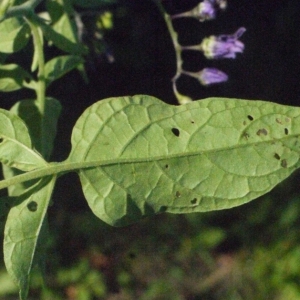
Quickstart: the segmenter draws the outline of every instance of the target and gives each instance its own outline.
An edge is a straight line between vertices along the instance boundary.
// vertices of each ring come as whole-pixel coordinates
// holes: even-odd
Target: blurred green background
[[[163,214],[124,228],[112,228],[102,222],[91,213],[83,196],[77,176],[71,174],[58,181],[49,215],[51,233],[46,263],[46,285],[42,284],[39,274],[34,274],[29,299],[45,299],[90,300],[94,299],[123,300],[131,299],[152,300],[300,300],[300,222],[299,171],[277,187],[266,196],[234,209],[200,214],[180,215]],[[75,70],[49,87],[48,94],[62,101],[63,109],[59,124],[56,146],[52,160],[60,161],[66,158],[70,150],[70,134],[76,120],[87,107],[96,101],[107,97],[140,94],[153,95],[168,103],[176,104],[170,80],[174,75],[176,63],[171,41],[163,19],[153,1],[149,0],[96,0],[86,1],[74,0],[77,12],[82,13],[87,32],[82,40],[91,48],[86,64],[89,83]],[[184,69],[196,72],[205,67],[215,67],[229,74],[229,82],[211,87],[203,87],[194,79],[182,76],[179,81],[178,88],[180,92],[196,99],[214,96],[267,100],[284,104],[299,106],[300,92],[300,2],[296,0],[228,0],[228,8],[213,21],[201,23],[194,19],[179,19],[174,21],[174,27],[178,31],[180,43],[184,45],[198,44],[205,36],[234,33],[239,27],[246,27],[247,31],[241,39],[245,44],[245,51],[234,60],[207,61],[201,53],[184,52]],[[17,299],[17,290],[2,267],[0,274],[0,299]],[[187,11],[197,5],[198,1],[163,0],[166,10],[171,14]],[[18,100],[32,96],[27,91],[0,95],[3,108],[9,108]],[[28,45],[25,49],[8,59],[26,66],[30,65],[32,45]],[[49,47],[46,52],[48,59],[61,53]],[[99,12],[98,16],[90,17],[91,12]]]

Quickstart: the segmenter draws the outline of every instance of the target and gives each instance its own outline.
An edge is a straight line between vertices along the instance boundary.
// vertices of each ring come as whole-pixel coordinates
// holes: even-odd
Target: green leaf
[[[177,106],[168,105],[151,96],[136,96],[130,97],[112,98],[96,103],[87,109],[76,123],[72,135],[72,150],[67,162],[77,164],[78,169],[85,162],[90,168],[81,168],[79,174],[85,196],[91,209],[99,218],[112,225],[125,225],[142,217],[162,212],[185,213],[225,209],[240,205],[265,194],[299,167],[300,135],[300,109],[267,102],[217,98],[212,98]]]
[[[27,128],[24,122],[17,116],[5,110],[0,109],[0,161],[4,164],[10,167],[16,168],[25,171],[29,171],[43,166],[47,166],[47,164],[43,158],[36,151],[32,149],[31,139]]]
[[[0,30],[1,34],[0,45],[0,52],[7,53],[11,53],[16,52],[20,50],[25,47],[30,37],[30,29],[28,25],[22,19],[18,18],[10,18],[0,23]]]
[[[45,37],[48,41],[52,43],[58,48],[68,53],[75,55],[82,55],[87,54],[87,48],[82,45],[82,43],[72,41],[65,37],[62,33],[55,30],[49,25],[45,24],[44,22],[37,18],[35,18],[35,22],[39,25],[42,30]]]
[[[8,215],[5,227],[4,240],[4,259],[6,267],[9,273],[18,285],[20,290],[20,299],[26,299],[28,292],[31,270],[40,260],[42,254],[43,256],[43,249],[42,245],[46,243],[45,230],[45,218],[49,203],[56,179],[55,177],[45,177],[37,185],[33,187],[21,196],[15,198],[12,202],[12,207]]]
[[[17,102],[11,109],[11,111],[20,117],[25,123],[29,129],[29,133],[32,139],[34,147],[40,152],[42,152],[44,157],[47,159],[49,158],[52,152],[54,141],[56,134],[57,127],[57,123],[61,110],[61,105],[59,101],[53,98],[47,97],[45,103],[45,110],[43,120],[38,108],[38,104],[36,100],[32,100],[30,99]]]
[[[5,92],[9,92],[18,90],[24,87],[24,83],[29,80],[33,80],[32,79],[31,75],[18,65],[14,64],[9,64],[5,65],[0,65],[0,91]]]
[[[67,55],[63,56],[59,56],[54,58],[45,64],[45,76],[48,85],[55,80],[61,77],[78,66],[79,64],[83,63],[83,59],[81,57],[77,56],[70,55]]]

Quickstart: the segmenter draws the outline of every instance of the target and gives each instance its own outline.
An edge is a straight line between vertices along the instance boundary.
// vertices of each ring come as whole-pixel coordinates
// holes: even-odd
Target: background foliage
[[[47,287],[43,288],[38,275],[33,278],[30,299],[243,299],[300,299],[299,234],[299,213],[300,209],[298,187],[300,176],[296,173],[266,196],[238,208],[210,213],[185,215],[161,215],[125,228],[113,228],[104,224],[90,212],[83,197],[78,179],[75,175],[59,181],[49,215],[51,235],[47,264]],[[62,100],[63,111],[59,121],[57,147],[51,160],[60,161],[65,159],[70,150],[69,139],[73,125],[84,109],[99,99],[108,97],[138,94],[150,94],[171,103],[176,103],[170,82],[175,70],[175,58],[169,36],[162,18],[152,1],[94,1],[98,10],[111,12],[106,16],[107,28],[104,32],[104,40],[95,40],[87,36],[87,41],[92,50],[87,60],[87,72],[89,83],[85,83],[76,70],[49,86],[49,95]],[[211,66],[220,67],[230,75],[230,80],[222,85],[204,88],[190,78],[181,77],[179,87],[180,91],[196,99],[214,96],[269,100],[280,103],[299,106],[299,70],[300,18],[298,13],[300,6],[298,0],[262,1],[231,0],[226,11],[213,22],[201,23],[188,19],[176,20],[174,24],[182,44],[198,43],[204,36],[233,32],[240,26],[248,28],[243,38],[246,47],[244,54],[233,61],[206,61],[200,53],[186,53],[184,58],[186,70],[197,71],[199,66]],[[0,292],[2,299],[16,299],[17,288],[12,285],[3,269],[0,279]],[[199,1],[165,1],[165,6],[170,13],[176,13],[193,7]],[[31,96],[29,91],[0,94],[3,108],[10,108],[16,99],[23,99]],[[8,60],[30,66],[30,53],[32,45],[28,44],[21,52],[15,54]],[[49,47],[46,53],[48,59],[62,53]],[[91,31],[96,20],[85,20]],[[80,10],[84,1],[74,0]]]

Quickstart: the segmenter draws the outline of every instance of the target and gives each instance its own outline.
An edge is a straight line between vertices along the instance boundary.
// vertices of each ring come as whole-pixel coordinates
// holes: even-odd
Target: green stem
[[[32,68],[35,69],[35,65],[36,63],[38,68],[37,79],[36,88],[35,88],[37,99],[37,105],[40,115],[41,119],[40,124],[40,145],[35,145],[39,151],[43,156],[45,153],[45,143],[44,141],[46,137],[44,135],[44,127],[43,125],[45,113],[46,91],[45,65],[45,61],[43,47],[43,36],[39,27],[34,20],[34,18],[25,18],[30,27],[32,32],[34,48],[34,53],[33,64]]]
[[[25,16],[29,15],[33,13],[35,8],[42,0],[31,0],[19,5],[11,7],[7,10],[5,14],[0,20],[1,21],[8,18],[21,16]],[[14,2],[13,0],[12,4]]]
[[[176,31],[174,29],[171,16],[165,12],[163,5],[162,5],[160,0],[154,0],[154,1],[161,13],[164,19],[172,41],[175,52],[176,60],[176,72],[173,78],[172,77],[173,87],[173,91],[179,103],[180,104],[184,104],[188,102],[192,102],[192,99],[187,96],[181,95],[177,90],[176,83],[177,79],[181,76],[183,62],[182,57],[182,48],[180,44],[178,42],[178,35]]]

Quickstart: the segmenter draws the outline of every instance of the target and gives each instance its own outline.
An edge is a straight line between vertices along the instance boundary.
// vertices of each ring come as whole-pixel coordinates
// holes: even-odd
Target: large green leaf
[[[27,128],[24,122],[17,116],[5,110],[0,109],[0,162],[10,167],[16,168],[25,171],[29,171],[40,167],[44,167],[48,165],[43,158],[32,148],[31,139]]]
[[[32,79],[31,75],[21,67],[19,65],[13,64],[9,64],[5,65],[0,65],[0,91],[3,92],[8,92],[15,91],[21,89],[24,85],[25,82]]]
[[[20,18],[10,18],[0,23],[0,30],[1,34],[0,45],[0,52],[7,53],[12,53],[20,50],[25,47],[30,37],[30,30],[28,25]]]
[[[41,257],[43,254],[45,245],[47,241],[45,234],[46,228],[45,218],[51,196],[55,182],[56,177],[46,177],[33,187],[22,195],[11,201],[12,208],[11,208],[6,221],[4,237],[4,259],[6,267],[9,273],[18,285],[20,290],[20,299],[26,299],[29,286],[30,274],[33,267],[40,262]]]
[[[267,192],[299,167],[300,133],[300,109],[261,101],[251,101],[231,99],[213,98],[197,101],[180,106],[170,106],[150,96],[136,96],[109,99],[96,103],[86,110],[76,123],[72,136],[72,150],[67,162],[74,163],[89,162],[90,168],[81,168],[79,173],[85,196],[91,209],[100,218],[111,225],[124,225],[145,216],[161,212],[183,213],[216,210],[230,208],[247,202]]]

